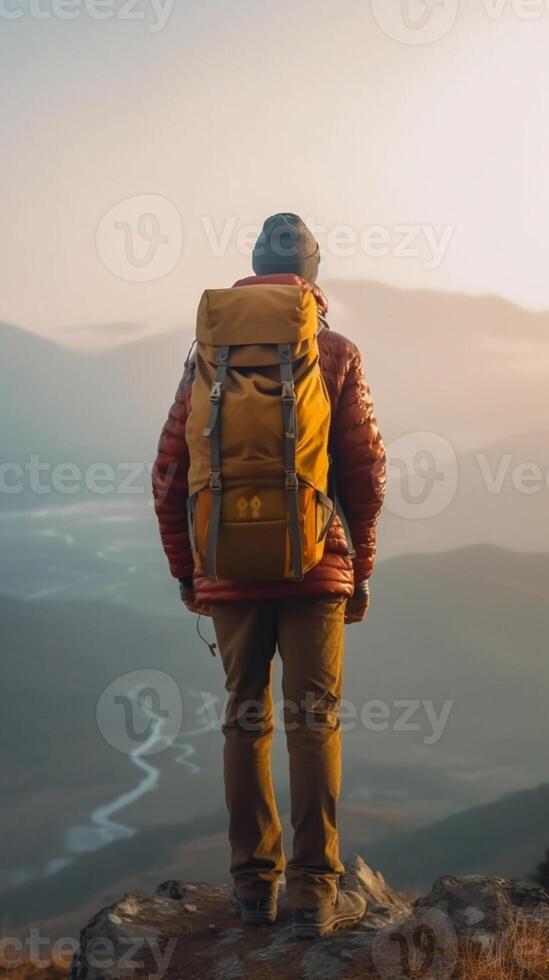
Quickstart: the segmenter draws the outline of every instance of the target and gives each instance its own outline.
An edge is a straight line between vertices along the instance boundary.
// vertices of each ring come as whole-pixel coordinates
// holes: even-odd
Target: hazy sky
[[[294,209],[318,225],[326,277],[371,278],[403,286],[499,293],[529,307],[549,307],[546,230],[549,221],[549,134],[547,100],[549,88],[549,3],[544,0],[441,0],[382,0],[195,0],[79,0],[0,0],[0,110],[2,119],[0,257],[0,318],[65,338],[66,327],[118,321],[162,325],[188,319],[204,286],[222,286],[248,271],[247,235],[269,212]],[[443,34],[431,41],[426,31]]]

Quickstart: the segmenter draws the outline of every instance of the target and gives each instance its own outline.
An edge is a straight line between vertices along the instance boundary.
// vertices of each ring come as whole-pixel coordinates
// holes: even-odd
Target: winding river
[[[48,862],[42,874],[48,875],[55,874],[74,860],[74,855],[92,852],[115,841],[135,836],[139,831],[130,824],[114,819],[117,814],[157,788],[160,777],[160,769],[153,763],[151,753],[166,750],[174,752],[173,761],[185,767],[191,775],[198,775],[201,770],[196,760],[196,749],[192,740],[216,730],[215,705],[218,699],[213,695],[202,692],[191,691],[189,696],[201,700],[195,711],[196,727],[179,733],[175,739],[166,730],[169,721],[155,712],[150,706],[140,701],[139,708],[150,720],[152,724],[149,737],[129,752],[128,757],[132,766],[136,768],[141,777],[134,786],[94,809],[90,815],[90,824],[75,825],[69,828],[66,834],[65,854]],[[137,687],[128,692],[128,698],[137,704],[141,688]]]

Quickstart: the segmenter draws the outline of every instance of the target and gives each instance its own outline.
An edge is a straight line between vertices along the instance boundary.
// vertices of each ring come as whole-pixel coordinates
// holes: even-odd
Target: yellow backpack
[[[334,504],[328,497],[330,402],[320,368],[317,338],[319,321],[316,302],[310,287],[302,285],[256,285],[249,287],[209,290],[203,294],[198,311],[196,337],[196,372],[191,391],[191,409],[185,432],[190,454],[188,514],[190,538],[195,562],[210,577],[245,581],[298,580],[322,558],[327,531],[334,516]]]

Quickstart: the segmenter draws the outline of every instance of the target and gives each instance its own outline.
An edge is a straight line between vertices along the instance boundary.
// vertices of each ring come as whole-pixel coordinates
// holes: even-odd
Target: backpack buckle
[[[209,481],[209,487],[212,492],[217,493],[221,492],[222,488],[221,471],[217,470],[215,471],[211,471]]]
[[[282,401],[285,402],[290,402],[290,403],[295,401],[295,389],[293,381],[282,381]]]
[[[299,486],[297,474],[296,470],[286,470],[285,477],[285,490],[290,491],[297,492]]]
[[[223,383],[220,381],[213,381],[209,397],[210,402],[215,404],[221,400]]]

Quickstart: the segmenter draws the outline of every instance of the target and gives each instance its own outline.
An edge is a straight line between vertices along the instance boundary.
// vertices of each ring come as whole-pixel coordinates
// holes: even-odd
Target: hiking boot
[[[292,909],[294,937],[301,939],[312,939],[327,936],[339,931],[353,927],[363,918],[366,910],[366,900],[357,892],[339,890],[335,901],[330,905],[309,909]]]
[[[253,899],[240,898],[235,892],[233,897],[238,908],[242,919],[246,923],[252,925],[271,925],[275,923],[277,915],[277,897],[275,894],[261,898]]]

